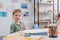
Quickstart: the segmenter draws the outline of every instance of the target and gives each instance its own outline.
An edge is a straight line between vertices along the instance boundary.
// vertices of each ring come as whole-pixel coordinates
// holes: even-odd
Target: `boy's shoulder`
[[[11,22],[11,26],[14,26],[16,24],[12,23]]]

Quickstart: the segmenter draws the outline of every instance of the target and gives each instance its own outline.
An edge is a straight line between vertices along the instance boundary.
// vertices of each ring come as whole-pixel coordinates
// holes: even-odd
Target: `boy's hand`
[[[22,29],[24,30],[28,30],[28,27],[24,24],[26,23],[22,23],[23,28]]]

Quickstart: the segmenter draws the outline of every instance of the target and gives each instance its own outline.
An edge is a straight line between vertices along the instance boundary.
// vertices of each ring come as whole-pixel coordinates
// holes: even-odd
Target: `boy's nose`
[[[18,15],[17,18],[20,18]]]
[[[17,16],[18,19],[20,16]]]

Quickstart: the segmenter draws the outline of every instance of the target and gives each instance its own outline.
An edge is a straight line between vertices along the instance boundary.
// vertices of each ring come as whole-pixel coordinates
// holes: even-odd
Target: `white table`
[[[39,32],[43,32],[41,31],[45,32],[44,31],[48,32],[48,29],[46,28],[42,29],[37,29],[27,30],[21,31],[8,35],[9,36],[19,36],[20,34],[20,32],[30,33]],[[44,36],[44,40],[59,40],[60,39],[60,35],[59,34],[57,38],[49,38],[48,34],[47,36]],[[38,36],[31,36],[34,37],[40,37]]]
[[[52,38],[46,37],[45,36],[46,40],[60,40],[60,34],[57,38]]]

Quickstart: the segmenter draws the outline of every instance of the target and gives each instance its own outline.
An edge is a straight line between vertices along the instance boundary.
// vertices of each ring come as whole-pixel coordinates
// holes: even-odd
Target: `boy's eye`
[[[19,15],[14,15],[17,16],[21,16]]]
[[[17,16],[16,14],[15,16]]]

